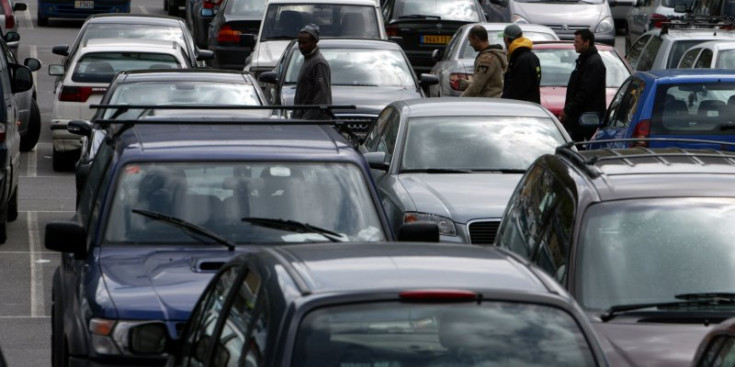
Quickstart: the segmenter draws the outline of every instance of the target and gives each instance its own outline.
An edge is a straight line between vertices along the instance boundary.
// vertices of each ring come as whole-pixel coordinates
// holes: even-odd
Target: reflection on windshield
[[[383,241],[385,237],[373,202],[358,168],[348,164],[304,164],[267,162],[247,163],[193,163],[131,164],[124,168],[118,180],[105,235],[106,242],[125,243],[192,243],[193,239],[173,226],[132,213],[133,209],[148,210],[177,218],[202,227],[234,243],[329,241],[322,236],[309,233],[297,233],[253,225],[241,220],[246,217],[257,217],[292,220],[306,223],[338,233],[352,241]]]
[[[735,50],[721,50],[718,55],[715,67],[719,69],[726,69],[735,70]]]
[[[732,240],[735,236],[735,228],[731,223],[735,215],[735,200],[729,199],[689,198],[667,199],[632,200],[600,204],[590,207],[581,226],[583,230],[579,241],[581,270],[576,276],[582,287],[577,298],[586,309],[604,310],[614,305],[677,301],[674,296],[678,294],[710,292],[735,292],[735,244]]]
[[[458,304],[374,303],[322,308],[308,314],[302,322],[296,339],[292,367],[337,365],[346,366],[591,366],[596,364],[585,337],[574,319],[562,310],[538,304],[484,301],[480,304]],[[385,340],[401,340],[396,343],[386,343]]]
[[[185,44],[184,37],[181,29],[177,27],[168,27],[151,25],[121,24],[93,24],[87,26],[79,45],[85,45],[89,39],[99,39],[103,38],[118,39],[144,39],[168,41],[175,41],[184,46]]]
[[[570,76],[575,67],[578,54],[572,49],[533,49],[534,53],[538,56],[542,71],[541,87],[550,87],[554,86],[567,87]],[[605,50],[599,50],[600,55],[606,68],[606,88],[619,88],[630,74],[624,63],[613,51]]]
[[[533,41],[549,41],[558,40],[558,37],[550,30],[551,33],[547,33],[530,31],[523,31],[523,36]],[[466,37],[462,43],[460,54],[460,59],[470,59],[474,60],[479,52],[474,50],[466,39]],[[503,30],[488,30],[489,43],[500,45],[505,49],[505,45],[503,39]]]
[[[461,118],[445,117],[414,118],[409,121],[408,130],[401,166],[401,170],[423,170],[435,168],[452,168],[472,170],[492,170],[509,169],[525,170],[538,156],[549,153],[553,153],[556,147],[564,142],[563,138],[552,119],[523,117],[466,117]]]
[[[416,88],[412,72],[401,51],[366,49],[320,49],[325,58],[330,66],[332,85],[354,85],[407,88]],[[299,52],[294,52],[286,71],[285,84],[295,84],[304,58]]]
[[[416,15],[429,16],[437,16],[444,20],[455,20],[473,22],[477,22],[481,21],[480,17],[478,13],[478,9],[473,0],[456,0],[452,1],[440,0],[406,0],[397,2],[394,12],[394,18],[399,18],[405,16],[412,16]]]

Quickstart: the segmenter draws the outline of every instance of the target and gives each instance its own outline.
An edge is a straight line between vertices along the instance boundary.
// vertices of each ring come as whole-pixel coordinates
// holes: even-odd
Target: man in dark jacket
[[[562,113],[561,120],[573,140],[578,141],[589,140],[597,128],[580,126],[579,121],[580,116],[586,112],[594,112],[602,119],[606,111],[606,68],[594,44],[594,34],[588,29],[575,31],[574,47],[579,56],[576,62],[576,66],[570,77],[568,84],[564,109]]]
[[[304,61],[299,73],[297,80],[294,101],[294,105],[332,105],[331,82],[331,71],[329,65],[319,50],[317,46],[319,39],[319,27],[314,24],[308,24],[299,31],[298,38],[298,43],[300,51],[304,56]],[[294,118],[307,119],[329,119],[332,117],[329,112],[315,109],[308,110],[295,110],[292,115]]]
[[[509,63],[507,71],[504,76],[504,84],[502,98],[523,100],[540,104],[540,91],[541,69],[538,57],[531,51],[533,43],[530,39],[523,37],[521,28],[516,24],[511,24],[506,27],[503,34],[504,41],[508,52]]]

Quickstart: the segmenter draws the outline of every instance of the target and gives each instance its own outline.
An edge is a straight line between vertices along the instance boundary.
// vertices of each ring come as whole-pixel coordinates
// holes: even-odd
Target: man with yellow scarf
[[[509,61],[507,70],[504,76],[504,82],[502,98],[523,100],[540,104],[540,91],[541,69],[538,57],[531,51],[533,44],[531,40],[523,36],[521,28],[516,24],[511,24],[506,27],[503,33],[503,37],[508,53],[507,52]]]

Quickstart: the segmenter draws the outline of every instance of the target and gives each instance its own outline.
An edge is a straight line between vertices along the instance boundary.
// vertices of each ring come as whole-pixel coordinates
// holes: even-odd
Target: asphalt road
[[[14,367],[50,365],[50,322],[51,278],[59,260],[59,254],[45,250],[43,243],[45,224],[51,221],[70,219],[73,214],[75,204],[74,191],[74,177],[72,172],[54,172],[52,168],[50,134],[48,129],[53,99],[53,78],[47,74],[48,64],[59,63],[61,57],[52,54],[51,50],[54,45],[72,42],[82,22],[52,20],[49,27],[38,27],[35,22],[37,3],[31,0],[18,0],[28,5],[28,11],[18,13],[19,31],[21,35],[19,58],[36,57],[42,61],[43,67],[36,74],[36,83],[43,124],[42,133],[37,149],[22,155],[22,168],[19,190],[19,219],[8,225],[8,242],[0,246],[0,337],[0,346],[9,365]],[[132,0],[132,13],[165,15],[161,0]],[[616,43],[622,54],[623,37],[617,36]]]

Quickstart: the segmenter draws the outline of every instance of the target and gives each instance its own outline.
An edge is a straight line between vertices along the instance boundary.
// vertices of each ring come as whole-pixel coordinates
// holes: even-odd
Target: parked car
[[[58,18],[85,19],[91,15],[105,13],[130,13],[131,0],[106,0],[102,1],[86,0],[38,0],[37,9],[37,25],[41,27],[49,26],[49,18]]]
[[[450,40],[452,36],[462,25],[486,21],[485,13],[477,0],[456,0],[434,1],[412,0],[387,0],[382,6],[387,35],[404,49],[417,75],[429,72],[436,61],[431,57],[434,49],[443,50]]]
[[[257,246],[312,242],[371,242],[395,239],[385,216],[364,158],[330,125],[301,124],[265,119],[202,118],[182,110],[181,115],[153,116],[118,124],[98,148],[73,220],[46,224],[45,248],[62,253],[60,264],[52,279],[52,357],[54,366],[85,364],[112,365],[164,365],[165,355],[147,353],[137,354],[129,341],[135,326],[149,323],[164,324],[170,337],[176,339],[203,289],[219,266],[239,252],[253,251]],[[422,237],[427,227],[419,225]]]
[[[723,19],[732,18],[735,14],[735,9],[734,4],[728,1],[718,0],[697,0],[692,2],[687,11],[692,17],[701,19],[719,21]]]
[[[567,88],[571,74],[576,66],[576,60],[579,55],[575,50],[572,42],[565,41],[534,42],[533,51],[539,59],[542,75],[540,84],[541,100],[541,105],[548,109],[559,119],[564,107]],[[632,73],[632,69],[614,47],[602,44],[595,44],[606,68],[606,91],[608,104],[612,101],[619,88]]]
[[[694,68],[727,69],[735,69],[735,40],[731,41],[712,41],[701,43],[687,50],[682,57],[678,64],[677,68]]]
[[[735,356],[735,318],[731,318],[720,323],[706,334],[700,343],[697,349],[692,366],[695,367],[724,367],[733,365]]]
[[[207,44],[209,25],[215,15],[218,11],[223,0],[185,0],[185,21],[193,36],[197,46],[203,49],[207,49]]]
[[[400,46],[393,42],[381,40],[345,39],[324,39],[319,42],[320,51],[330,65],[332,89],[332,104],[337,105],[355,105],[356,109],[335,110],[331,111],[340,119],[356,121],[352,129],[365,134],[379,114],[389,103],[399,100],[421,98],[425,96],[423,89],[429,85],[438,81],[432,75],[423,75],[420,80],[416,78],[406,57]],[[273,71],[260,74],[260,80],[262,85],[273,85],[271,104],[278,105],[293,105],[297,80],[304,58],[298,49],[298,44],[295,39],[289,45]]]
[[[167,345],[171,354],[168,365],[237,366],[452,366],[485,365],[553,365],[604,366],[606,361],[589,323],[571,298],[541,271],[498,249],[447,245],[406,244],[356,245],[347,246],[321,245],[287,246],[263,249],[260,253],[238,256],[223,267],[204,292],[183,332],[180,343],[165,343],[165,331],[161,325],[149,324],[135,327],[131,344],[145,351],[158,351]]]
[[[689,366],[701,338],[719,322],[735,315],[735,297],[727,291],[732,289],[731,263],[733,227],[729,224],[735,217],[735,196],[731,193],[735,178],[734,154],[730,152],[676,148],[635,148],[577,151],[569,144],[558,149],[556,153],[538,157],[520,181],[503,216],[496,244],[528,259],[559,281],[585,309],[599,337],[611,365],[674,366]]]
[[[640,36],[627,51],[625,56],[633,70],[642,71],[676,68],[684,52],[691,47],[703,42],[717,40],[735,40],[735,30],[729,29],[722,29],[718,26],[710,24],[705,24],[695,20],[684,20],[662,24],[662,29],[653,29]]]
[[[191,65],[204,66],[204,62],[213,58],[213,53],[208,50],[201,50],[195,45],[191,34],[181,18],[136,14],[100,14],[91,16],[85,20],[72,44],[62,44],[52,47],[52,53],[63,56],[62,63],[68,68],[69,59],[73,58],[78,49],[86,44],[89,40],[102,38],[113,39],[126,39],[130,40],[141,39],[147,39],[178,42],[182,47]]]
[[[131,69],[191,68],[184,46],[175,41],[158,41],[143,39],[128,40],[122,39],[94,38],[87,41],[70,60],[67,68],[60,64],[49,66],[49,75],[62,77],[54,92],[56,96],[54,103],[50,126],[53,144],[53,170],[63,170],[71,167],[79,158],[81,144],[80,137],[67,131],[68,121],[82,119],[90,120],[95,111],[88,107],[99,102],[117,72]]]
[[[689,138],[735,142],[735,70],[708,70],[675,69],[646,72],[636,72],[623,84],[611,103],[602,123],[591,140],[598,140],[628,138]],[[716,143],[689,143],[681,141],[655,141],[635,142],[636,145],[658,147],[674,145],[688,147],[697,147],[734,149],[730,146]],[[609,147],[621,147],[634,144],[630,142],[591,144],[592,148]]]
[[[469,30],[476,24],[468,24],[460,27],[444,49],[438,48],[433,50],[432,57],[436,63],[429,72],[439,78],[439,84],[430,87],[430,96],[434,97],[449,96],[459,96],[462,92],[459,88],[460,79],[469,80],[474,73],[474,61],[478,53],[469,45],[468,38]],[[546,26],[527,24],[519,24],[524,36],[535,42],[559,39],[555,32]],[[503,38],[503,32],[508,23],[482,23],[488,32],[489,44],[498,44],[505,49]]]
[[[0,0],[0,5],[2,13],[0,16],[0,35],[4,36],[9,32],[18,32],[18,22],[15,15],[15,11],[24,11],[27,9],[27,5],[22,2],[15,2],[12,0]],[[19,45],[19,41],[15,41],[11,42],[8,42],[8,46],[16,55]]]
[[[245,65],[245,60],[252,52],[265,9],[266,0],[224,0],[215,16],[209,24],[207,47],[216,55],[212,61],[212,67],[242,70]]]
[[[395,228],[402,224],[417,221],[429,221],[438,223],[442,241],[461,242],[477,244],[492,244],[504,209],[512,192],[526,168],[537,156],[553,152],[555,147],[570,140],[562,125],[550,112],[537,104],[514,100],[479,98],[444,98],[438,99],[408,100],[391,103],[380,115],[361,148],[371,168],[389,219]]]
[[[262,21],[255,46],[252,52],[246,60],[244,70],[249,71],[257,77],[263,72],[272,70],[280,58],[289,42],[298,37],[298,32],[305,24],[314,23],[320,26],[321,38],[352,38],[375,39],[387,39],[379,6],[377,0],[269,0],[267,8]]]
[[[636,0],[634,6],[630,9],[625,17],[626,21],[626,26],[624,35],[626,51],[641,35],[654,28],[661,28],[663,23],[669,22],[676,19],[683,19],[686,15],[685,11],[690,7],[694,0]]]

